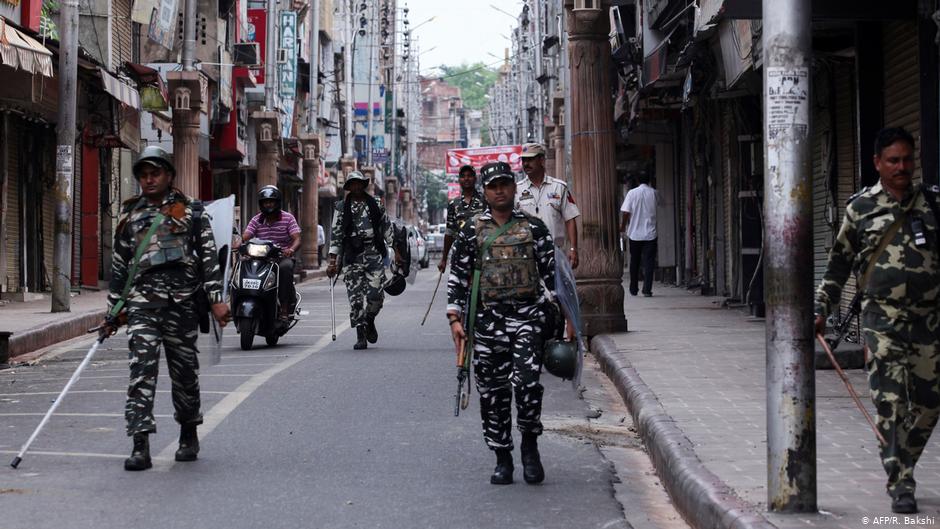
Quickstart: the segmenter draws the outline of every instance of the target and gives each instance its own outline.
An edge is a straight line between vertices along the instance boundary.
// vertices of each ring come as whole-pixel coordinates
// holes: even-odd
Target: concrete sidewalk
[[[885,475],[878,457],[877,440],[834,371],[817,371],[817,471],[819,515],[784,515],[767,513],[767,467],[764,320],[751,318],[745,311],[723,308],[720,298],[703,297],[678,288],[655,285],[653,298],[627,296],[625,303],[630,332],[595,337],[591,348],[624,398],[659,474],[680,511],[695,528],[800,527],[858,528],[875,523],[877,516],[893,516],[885,489]],[[940,434],[934,435],[917,467],[918,500],[924,527],[936,527],[940,516]],[[868,397],[867,378],[862,369],[847,370],[851,381],[874,416],[874,409]],[[912,516],[909,524],[901,514],[897,525],[918,526]]]
[[[52,345],[84,335],[88,329],[94,327],[104,319],[107,302],[107,290],[96,291],[83,289],[78,293],[72,293],[69,312],[51,313],[51,294],[44,294],[44,299],[25,302],[11,302],[0,304],[0,333],[10,333],[8,340],[8,352],[10,361]],[[325,268],[317,270],[305,271],[298,275],[297,285],[320,278],[325,277]],[[0,350],[0,366],[5,362]]]

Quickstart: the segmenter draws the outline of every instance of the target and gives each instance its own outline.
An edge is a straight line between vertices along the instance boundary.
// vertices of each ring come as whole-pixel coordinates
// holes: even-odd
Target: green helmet
[[[139,157],[132,167],[132,171],[136,179],[139,175],[140,171],[144,165],[151,165],[165,169],[175,176],[176,172],[173,163],[173,157],[159,146],[148,146],[141,152]]]
[[[576,341],[567,341],[552,339],[546,342],[544,348],[543,361],[543,365],[547,371],[553,375],[563,379],[573,379],[577,371],[579,349]]]

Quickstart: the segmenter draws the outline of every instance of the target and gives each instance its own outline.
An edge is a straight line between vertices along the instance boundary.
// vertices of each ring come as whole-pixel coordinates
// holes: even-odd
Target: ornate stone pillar
[[[552,139],[555,126],[553,125],[547,125],[543,127],[543,136],[545,139],[544,146],[546,150],[544,159],[544,163],[546,174],[554,177],[563,178],[554,172],[556,165],[556,158],[555,160],[556,153],[552,146]]]
[[[320,161],[319,156],[321,140],[318,134],[301,134],[300,138],[303,150],[303,186],[301,218],[302,242],[300,250],[302,264],[304,269],[313,269],[319,267],[317,252],[317,246],[321,243],[318,239],[318,217],[319,189],[318,180],[320,176]]]
[[[389,174],[385,183],[385,194],[386,210],[389,218],[393,220],[401,217],[399,209],[399,187],[397,178]]]
[[[360,170],[364,176],[365,176],[369,179],[369,183],[366,189],[369,195],[375,196],[376,192],[375,179],[375,167],[371,166],[363,166]]]
[[[615,169],[615,139],[610,72],[609,24],[605,9],[575,9],[575,0],[565,0],[569,41],[571,131],[572,135],[572,156],[571,165],[574,193],[581,211],[581,231],[579,235],[580,263],[576,273],[585,329],[587,336],[625,331],[627,326],[624,314],[624,291],[622,285],[622,258],[619,248],[617,181]]]
[[[551,138],[551,145],[555,153],[554,160],[555,166],[553,175],[557,178],[564,180],[566,177],[565,150],[564,135],[564,126],[560,124],[554,128]]]
[[[256,111],[251,114],[251,118],[255,121],[255,126],[257,145],[257,183],[259,189],[265,185],[278,185],[278,174],[277,170],[279,157],[280,122],[278,113],[270,111]]]
[[[353,157],[343,157],[340,161],[340,167],[341,171],[337,174],[337,184],[338,188],[337,193],[342,195],[342,190],[345,184],[346,176],[348,173],[353,171],[358,170],[357,159]]]
[[[173,151],[176,171],[175,186],[188,196],[199,198],[199,115],[204,105],[209,104],[207,95],[208,87],[207,81],[200,71],[172,71],[167,73],[168,84],[172,99]]]

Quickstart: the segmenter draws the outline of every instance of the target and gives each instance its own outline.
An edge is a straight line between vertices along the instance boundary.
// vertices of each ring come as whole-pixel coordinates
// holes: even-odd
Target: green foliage
[[[485,96],[498,78],[497,71],[480,62],[471,65],[465,64],[454,66],[440,65],[441,76],[447,83],[460,88],[464,107],[475,110],[483,110],[487,104]]]
[[[426,175],[426,183],[427,202],[429,211],[444,210],[447,206],[447,188],[443,177],[429,172]]]

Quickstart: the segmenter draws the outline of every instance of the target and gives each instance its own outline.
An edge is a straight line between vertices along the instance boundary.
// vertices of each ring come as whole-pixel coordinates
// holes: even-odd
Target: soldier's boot
[[[133,448],[131,456],[125,460],[124,465],[125,470],[130,471],[140,471],[148,469],[152,467],[152,463],[149,448],[149,438],[147,433],[139,433],[133,435]]]
[[[513,462],[511,450],[507,449],[496,449],[497,464],[491,478],[491,484],[498,485],[513,484]]]
[[[366,334],[366,327],[363,325],[356,326],[357,340],[353,347],[354,350],[360,350],[367,349]]]
[[[175,454],[175,460],[181,462],[196,461],[199,450],[199,442],[197,432],[197,425],[193,424],[182,424],[179,440],[179,447]]]
[[[523,473],[525,481],[530,484],[534,484],[541,483],[544,479],[544,470],[540,460],[540,456],[537,444],[537,435],[529,433],[524,433],[522,437],[521,450],[521,457],[523,465]]]
[[[918,511],[916,500],[913,493],[907,492],[899,494],[897,497],[892,498],[891,510],[895,513],[910,514],[917,513]]]
[[[375,326],[375,315],[368,315],[367,317],[366,338],[368,342],[374,344],[377,342],[378,336],[377,328]]]

